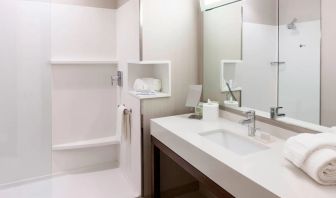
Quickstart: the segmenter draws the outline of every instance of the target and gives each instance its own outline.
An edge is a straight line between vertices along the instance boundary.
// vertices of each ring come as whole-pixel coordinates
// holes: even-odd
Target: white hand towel
[[[311,155],[305,162],[302,167],[302,171],[303,170],[316,181],[321,184],[324,185],[336,185],[336,150],[325,148],[326,149],[322,149],[318,150],[311,154]]]
[[[124,115],[124,138],[127,140],[131,141],[131,114],[129,111],[128,113]]]
[[[285,145],[284,151],[284,155],[286,159],[287,159],[293,163],[298,167],[302,167],[306,159],[308,159],[312,153],[313,154],[317,150],[325,148],[336,149],[336,135],[332,133],[323,133],[319,134],[301,134],[297,136],[292,137],[288,139]]]
[[[120,105],[117,110],[117,115],[116,132],[116,137],[117,135],[118,139],[121,139],[121,135],[123,134],[124,130],[124,125],[125,127],[124,121],[125,123],[124,116],[124,112],[126,109],[127,108],[123,105]]]

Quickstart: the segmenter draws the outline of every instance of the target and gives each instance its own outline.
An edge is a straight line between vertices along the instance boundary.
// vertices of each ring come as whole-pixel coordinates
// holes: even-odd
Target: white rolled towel
[[[336,150],[327,148],[323,149],[320,149],[311,154],[310,156],[305,162],[302,167],[302,171],[303,170],[316,181],[321,184],[324,185],[336,185]]]
[[[288,139],[285,145],[284,152],[284,157],[295,165],[300,168],[320,184],[331,185],[336,184],[336,135],[332,133],[322,133],[320,134],[301,134],[297,136],[292,137]]]
[[[321,184],[326,185],[336,185],[336,150],[327,148],[325,149],[321,149],[316,151],[308,158],[304,164],[303,163],[302,170],[303,170],[316,181]]]
[[[336,135],[332,133],[321,133],[319,134],[302,134],[289,138],[286,142],[284,150],[284,156],[298,167],[302,167],[302,166],[305,161],[311,154],[317,150],[324,148],[327,148],[336,149]]]

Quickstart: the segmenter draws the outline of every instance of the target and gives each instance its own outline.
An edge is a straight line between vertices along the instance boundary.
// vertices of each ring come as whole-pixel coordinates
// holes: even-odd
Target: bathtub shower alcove
[[[0,5],[0,23],[2,31],[0,33],[0,92],[0,197],[17,198],[99,197],[104,198],[113,195],[127,198],[141,196],[140,104],[129,96],[128,90],[116,85],[111,78],[121,71],[125,74],[123,81],[127,81],[127,60],[139,61],[139,0],[118,1],[84,0],[73,1],[55,0],[1,0]],[[117,119],[117,109],[119,104],[125,104],[129,109],[133,109],[131,119],[132,139],[128,139],[116,133]]]

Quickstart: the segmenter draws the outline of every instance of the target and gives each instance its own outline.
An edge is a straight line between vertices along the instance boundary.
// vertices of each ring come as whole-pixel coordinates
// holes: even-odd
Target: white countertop
[[[240,156],[214,143],[205,140],[199,133],[220,129],[226,129],[237,134],[246,136],[246,138],[252,138],[247,136],[247,128],[236,123],[221,118],[216,121],[204,121],[187,119],[188,115],[175,116],[155,119],[151,120],[151,134],[215,182],[236,197],[251,198],[268,198],[273,197],[298,198],[302,197],[307,198],[336,198],[336,186],[323,186],[318,184],[303,172],[283,158],[282,152],[285,141],[274,137],[276,141],[272,143],[265,144],[269,149],[244,156]]]

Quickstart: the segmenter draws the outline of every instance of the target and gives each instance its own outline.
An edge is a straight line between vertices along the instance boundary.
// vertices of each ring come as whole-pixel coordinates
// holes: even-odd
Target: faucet
[[[248,136],[255,137],[256,133],[256,112],[253,110],[249,111],[245,112],[245,113],[247,117],[248,118],[239,122],[244,125],[248,125]]]
[[[280,113],[279,112],[280,109],[283,109],[283,107],[271,107],[270,112],[270,118],[272,119],[276,119],[278,117],[282,117],[286,116],[286,114]]]

